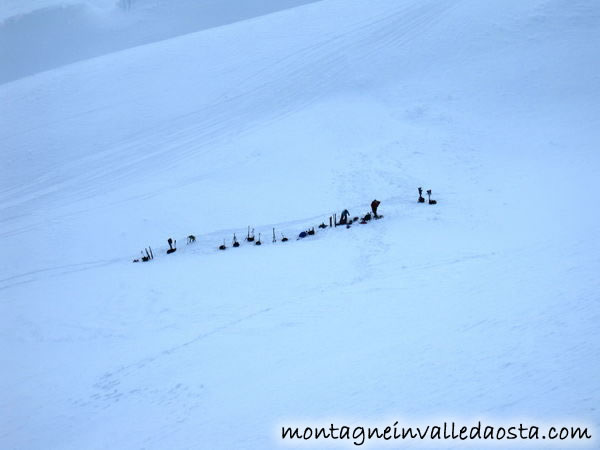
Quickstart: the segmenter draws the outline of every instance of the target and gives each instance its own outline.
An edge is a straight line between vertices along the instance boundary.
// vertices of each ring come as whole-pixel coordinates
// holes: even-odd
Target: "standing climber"
[[[342,211],[339,223],[339,225],[343,225],[348,223],[349,212],[346,208],[344,211]]]
[[[377,218],[379,217],[377,213],[377,209],[381,202],[375,199],[371,204],[371,207],[374,217]]]

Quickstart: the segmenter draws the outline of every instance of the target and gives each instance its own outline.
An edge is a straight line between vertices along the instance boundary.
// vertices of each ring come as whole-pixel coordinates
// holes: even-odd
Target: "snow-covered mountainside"
[[[0,6],[0,58],[5,64],[0,65],[0,84],[67,64],[209,28],[215,27],[308,3],[314,0],[94,0],[3,0],[6,4]]]
[[[0,61],[1,72],[13,74],[0,85],[0,265],[1,449],[269,448],[278,446],[278,423],[348,417],[373,423],[384,418],[495,417],[600,425],[598,374],[600,370],[600,217],[596,195],[599,187],[600,101],[600,3],[593,0],[368,0],[323,0],[271,13],[273,2],[248,2],[240,21],[189,33],[185,9],[166,18],[172,37],[85,55],[84,61],[50,59],[43,72],[18,70],[36,65],[32,59]],[[365,214],[376,197],[384,220],[324,230],[299,241],[296,235],[348,207],[352,216]],[[263,245],[217,250],[224,238],[229,247],[234,231],[241,240],[249,225],[261,234]],[[418,188],[431,189],[438,205],[417,204]],[[76,27],[63,43],[73,56],[81,42]],[[150,245],[156,258],[146,263],[131,264]],[[178,240],[178,252],[166,256],[168,237]],[[272,227],[291,240],[271,243]],[[132,36],[144,31],[131,23]],[[9,51],[19,54],[18,39]],[[187,246],[189,233],[198,239]]]

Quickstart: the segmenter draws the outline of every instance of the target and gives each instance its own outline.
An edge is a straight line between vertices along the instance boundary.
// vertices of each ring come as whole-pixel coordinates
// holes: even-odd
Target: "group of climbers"
[[[381,218],[377,211],[381,202],[375,199],[371,203],[371,211],[361,218],[357,217],[351,218],[348,210],[344,209],[341,214],[339,222],[336,222],[335,215],[329,218],[329,227],[343,225],[350,229],[351,224],[357,221],[362,224],[365,224],[373,218],[377,219]],[[150,250],[146,250],[146,254],[142,253],[142,258],[133,259],[133,262],[145,262],[153,259],[153,255]],[[174,253],[177,249],[175,240],[170,237],[167,241],[169,248],[166,252],[168,254]],[[315,227],[302,231],[298,236],[298,240],[315,234]],[[249,226],[246,239],[249,243],[255,240],[253,229],[251,233]],[[196,237],[190,234],[187,238],[187,243],[192,244],[196,242]],[[239,243],[234,233],[233,242],[233,247],[239,247]],[[225,250],[227,247],[224,242],[218,249]],[[273,229],[273,242],[276,242],[275,229]],[[284,242],[288,240],[283,234],[281,241]],[[324,222],[318,228],[327,228]],[[259,238],[255,245],[261,245],[259,232]]]
[[[350,213],[346,208],[342,212],[338,222],[335,214],[329,217],[329,227],[330,227],[344,225],[349,229],[353,223],[367,224],[371,219],[379,219],[384,216],[378,214],[378,208],[381,202],[375,198],[371,203],[371,211],[366,214],[361,218],[358,217],[350,218]],[[150,247],[142,252],[142,257],[134,259],[133,262],[146,262],[155,258]],[[245,241],[252,242],[256,245],[261,245],[261,234],[259,233],[258,239],[255,243],[254,228],[251,232],[248,226],[248,234]],[[315,227],[302,231],[298,236],[298,240],[315,234]],[[168,239],[169,248],[165,253],[170,254],[176,252],[176,240]],[[429,188],[426,192],[429,198],[428,203],[431,205],[436,205],[438,201],[431,199],[432,192]],[[420,186],[418,189],[419,194],[418,203],[425,203],[423,196],[423,190]],[[190,234],[187,238],[187,243],[191,244],[196,242],[196,237]],[[233,247],[240,247],[239,242],[234,233],[233,238]],[[228,249],[224,241],[219,247],[220,250]],[[328,227],[323,221],[318,227],[323,229]],[[281,242],[285,242],[289,239],[282,234]],[[273,227],[273,242],[276,242],[275,230]]]
[[[368,213],[360,219],[360,223],[365,223],[373,218],[378,219],[383,216],[378,215],[377,210],[381,202],[375,199],[371,203],[371,210],[372,214]],[[350,219],[350,214],[348,210],[344,209],[341,214],[339,222],[335,225],[349,225],[354,221],[358,220],[358,217],[354,218],[355,219]]]

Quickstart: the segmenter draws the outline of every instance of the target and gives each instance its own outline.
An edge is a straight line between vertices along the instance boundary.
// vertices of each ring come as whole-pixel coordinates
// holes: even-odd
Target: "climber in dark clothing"
[[[339,225],[343,225],[348,223],[349,212],[346,208],[344,211],[342,211],[339,223]]]
[[[377,213],[377,209],[381,202],[375,199],[371,204],[371,207],[374,217],[377,218],[379,217]]]

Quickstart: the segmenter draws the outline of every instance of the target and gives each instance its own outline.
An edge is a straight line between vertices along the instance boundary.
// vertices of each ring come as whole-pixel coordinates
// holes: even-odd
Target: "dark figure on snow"
[[[347,224],[348,222],[349,212],[346,208],[344,211],[342,211],[339,223],[341,225]]]
[[[167,250],[167,254],[170,254],[175,252],[176,250],[176,240],[169,238],[167,242],[168,242],[170,248]]]
[[[434,205],[438,203],[437,202],[436,200],[432,200],[431,197],[432,192],[431,190],[427,190],[428,200],[429,198],[428,202],[430,205]]]
[[[377,209],[381,202],[375,199],[371,204],[371,207],[374,217],[377,218],[379,217],[377,213]]]

